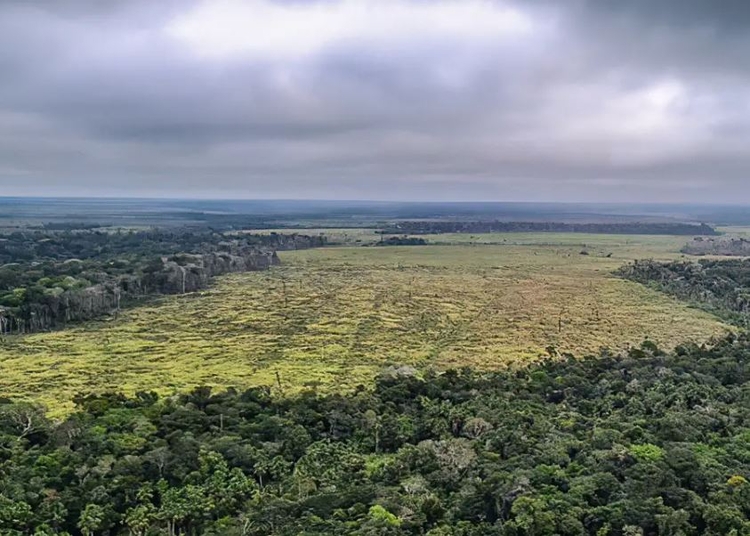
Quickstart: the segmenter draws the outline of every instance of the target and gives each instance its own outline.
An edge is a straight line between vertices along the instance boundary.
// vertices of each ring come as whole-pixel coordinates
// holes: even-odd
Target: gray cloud
[[[695,0],[530,2],[475,0],[302,1],[226,0],[184,2],[52,0],[0,3],[0,194],[150,195],[323,198],[557,200],[750,201],[748,179],[750,131],[750,64],[744,59],[750,51],[750,5],[744,0],[717,2]]]

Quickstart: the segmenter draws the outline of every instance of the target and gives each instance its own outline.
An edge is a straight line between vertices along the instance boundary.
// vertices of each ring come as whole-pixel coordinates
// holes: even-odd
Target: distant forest
[[[708,346],[686,345],[666,354],[649,341],[618,358],[605,352],[595,358],[579,359],[567,356],[522,370],[482,374],[468,370],[420,374],[406,367],[384,371],[373,387],[324,397],[309,391],[293,397],[273,396],[269,388],[215,393],[204,387],[180,396],[160,399],[156,394],[83,396],[76,399],[76,411],[62,422],[49,422],[40,407],[6,400],[0,402],[0,535],[100,535],[327,536],[331,535],[528,536],[747,535],[750,531],[750,339],[732,336]]]
[[[404,221],[385,228],[384,232],[396,234],[400,233],[411,234],[473,233],[510,232],[554,232],[608,234],[674,235],[696,235],[713,236],[721,234],[708,224],[668,223],[569,223],[551,222],[465,221]]]
[[[17,231],[0,237],[0,334],[35,332],[63,326],[70,322],[97,318],[107,314],[116,314],[122,306],[134,300],[159,294],[176,294],[195,291],[206,287],[212,277],[225,273],[253,270],[264,270],[278,262],[277,250],[310,248],[325,244],[325,237],[291,234],[245,235],[226,235],[205,230],[200,232],[185,230],[115,231],[79,230],[58,232],[44,231]]]
[[[262,228],[303,227],[302,223],[316,222],[311,227],[371,227],[379,222],[419,220],[448,221],[471,221],[566,222],[571,223],[592,222],[607,223],[648,221],[657,222],[714,222],[718,225],[750,225],[750,209],[740,206],[688,205],[683,204],[575,203],[463,202],[416,202],[249,200],[113,199],[0,197],[0,227],[17,223],[41,225],[47,222],[63,227],[75,221],[92,226],[209,226],[217,230]]]
[[[425,239],[417,237],[401,236],[391,236],[386,238],[382,236],[380,240],[372,244],[375,246],[421,246],[429,244]]]

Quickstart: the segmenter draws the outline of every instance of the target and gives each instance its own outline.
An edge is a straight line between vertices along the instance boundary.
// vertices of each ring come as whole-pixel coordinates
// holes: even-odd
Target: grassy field
[[[578,247],[602,253],[609,253],[627,259],[652,257],[670,259],[680,256],[679,251],[691,237],[681,236],[592,234],[582,233],[484,233],[480,234],[454,233],[415,235],[425,239],[431,245],[507,245],[558,247]],[[332,244],[353,246],[374,244],[382,238],[375,228],[311,228],[309,229],[279,229],[243,231],[250,234],[291,234],[295,233],[326,236]],[[740,228],[732,228],[733,235],[741,231],[750,234],[750,227]],[[384,235],[387,237],[404,235]]]
[[[730,329],[713,317],[635,283],[614,278],[609,272],[632,258],[676,258],[685,238],[603,235],[514,233],[489,235],[441,235],[427,239],[445,244],[419,247],[342,247],[280,253],[283,265],[268,272],[236,274],[220,278],[208,292],[162,299],[159,303],[128,310],[116,320],[87,324],[63,331],[8,338],[0,349],[0,395],[42,401],[57,415],[71,409],[70,397],[80,392],[156,390],[167,394],[202,384],[232,386],[271,385],[288,393],[310,385],[326,389],[345,389],[366,381],[386,364],[445,367],[468,365],[483,368],[523,364],[547,355],[548,346],[582,355],[606,346],[614,350],[641,343],[645,336],[667,347],[688,340],[701,341]]]

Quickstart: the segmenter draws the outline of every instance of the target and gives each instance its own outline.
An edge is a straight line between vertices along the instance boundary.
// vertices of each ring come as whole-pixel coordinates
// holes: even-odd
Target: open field
[[[550,246],[579,247],[583,249],[591,249],[605,254],[612,253],[613,257],[629,259],[649,257],[671,259],[680,256],[679,250],[691,238],[683,236],[661,235],[630,235],[540,232],[536,233],[516,232],[506,233],[453,233],[408,235],[423,238],[431,245],[489,245]],[[325,235],[331,243],[349,245],[365,245],[377,242],[382,238],[375,228],[310,228],[308,229],[275,229],[244,231],[241,233],[260,234],[292,234]],[[750,233],[750,227],[732,227],[734,233],[742,231]],[[386,234],[385,237],[405,235]]]
[[[9,338],[0,349],[0,395],[39,400],[59,414],[70,408],[70,397],[80,392],[156,390],[168,393],[202,384],[222,386],[276,385],[277,372],[285,392],[317,384],[323,389],[352,387],[365,381],[386,364],[446,367],[469,365],[484,368],[526,363],[546,355],[548,346],[582,355],[606,346],[615,350],[640,343],[646,336],[667,347],[688,340],[701,341],[730,329],[710,315],[687,306],[646,287],[612,277],[609,272],[631,258],[676,258],[685,238],[602,235],[561,235],[547,234],[439,235],[440,241],[455,245],[369,248],[359,247],[317,249],[280,253],[284,266],[265,272],[235,274],[218,279],[208,292],[162,299],[159,303],[128,310],[116,320],[88,324],[62,331]],[[460,244],[480,240],[488,244]]]
[[[373,243],[380,240],[381,235],[373,228],[328,228],[317,227],[300,229],[301,228],[286,229],[282,228],[244,231],[238,231],[238,234],[259,234],[264,235],[273,233],[284,234],[302,234],[311,236],[322,235],[326,237],[329,243],[339,245],[350,245],[352,246]]]
[[[721,232],[730,237],[747,239],[750,238],[750,227],[746,226],[727,226],[725,227],[717,227],[717,230]]]

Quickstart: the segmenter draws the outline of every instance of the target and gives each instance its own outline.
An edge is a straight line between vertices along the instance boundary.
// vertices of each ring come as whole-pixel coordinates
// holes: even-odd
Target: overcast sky
[[[750,1],[746,0],[158,0],[3,0],[0,4],[0,195],[104,195],[244,198],[455,200],[750,202]]]

